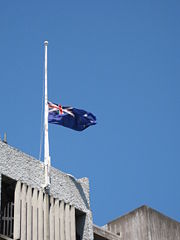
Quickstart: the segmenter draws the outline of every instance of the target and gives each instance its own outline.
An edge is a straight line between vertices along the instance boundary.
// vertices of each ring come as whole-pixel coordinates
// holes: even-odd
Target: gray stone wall
[[[92,214],[90,209],[89,192],[89,183],[87,178],[80,179],[76,179],[72,176],[70,176],[52,167],[51,170],[51,189],[50,194],[54,197],[64,201],[73,205],[78,209],[86,213],[85,225],[84,227],[83,240],[93,240],[93,233]],[[44,164],[32,157],[0,141],[0,175],[2,174],[14,179],[25,183],[35,188],[42,189],[44,184]]]

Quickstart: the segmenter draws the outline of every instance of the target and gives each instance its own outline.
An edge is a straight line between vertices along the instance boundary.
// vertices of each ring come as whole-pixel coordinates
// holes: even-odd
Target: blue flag
[[[50,102],[48,102],[49,109],[48,122],[51,123],[61,125],[65,127],[70,128],[77,131],[81,131],[92,125],[95,125],[96,123],[96,118],[93,114],[88,112],[84,110],[77,109],[72,107],[64,107],[60,105]]]

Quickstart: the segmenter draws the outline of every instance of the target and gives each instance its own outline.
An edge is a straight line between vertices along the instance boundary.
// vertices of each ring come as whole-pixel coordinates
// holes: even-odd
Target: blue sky
[[[50,143],[50,151],[53,166],[78,178],[86,176],[90,181],[91,206],[93,213],[94,222],[99,225],[103,225],[113,219],[144,204],[148,205],[175,219],[180,221],[180,192],[179,188],[180,178],[180,70],[180,27],[180,2],[176,0],[140,1],[127,0],[57,1],[15,1],[0,1],[0,27],[1,31],[0,44],[0,81],[1,85],[0,90],[1,111],[0,130],[1,137],[6,130],[9,144],[37,158],[39,154],[42,94],[44,71],[44,40],[48,40],[48,70],[49,100],[66,105],[70,105],[93,112],[97,116],[98,124],[80,133],[58,126],[53,125],[49,126]]]

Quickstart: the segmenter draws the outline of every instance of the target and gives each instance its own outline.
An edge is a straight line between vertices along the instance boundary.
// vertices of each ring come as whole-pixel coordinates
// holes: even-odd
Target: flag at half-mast
[[[91,126],[96,124],[96,117],[91,113],[84,110],[79,109],[71,107],[65,107],[58,104],[52,103],[53,102],[48,102],[49,113],[48,116],[48,121],[49,123],[61,125],[65,127],[70,128],[77,131],[81,131]]]

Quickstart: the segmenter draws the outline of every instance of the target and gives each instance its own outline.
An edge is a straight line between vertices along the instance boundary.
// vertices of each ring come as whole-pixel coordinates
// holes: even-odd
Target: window
[[[13,232],[14,214],[14,195],[16,183],[16,181],[4,175],[2,175],[1,184],[1,201],[0,228],[0,233],[4,235],[9,237],[13,237]]]

